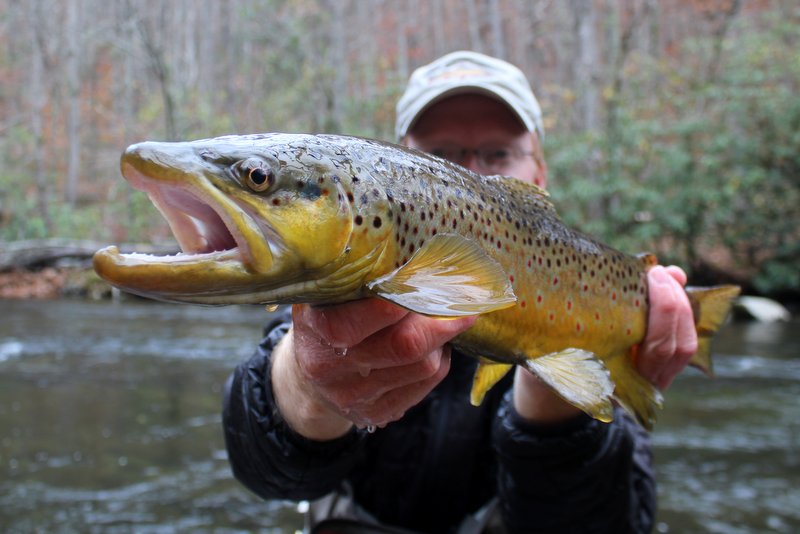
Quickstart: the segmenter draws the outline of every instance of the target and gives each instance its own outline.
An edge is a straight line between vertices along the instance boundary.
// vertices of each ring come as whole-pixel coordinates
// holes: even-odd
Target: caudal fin
[[[711,339],[726,318],[731,308],[733,299],[739,295],[741,290],[739,286],[729,285],[710,287],[687,287],[686,291],[693,310],[698,338],[698,350],[689,363],[700,369],[709,376],[713,376],[713,371],[711,357]]]

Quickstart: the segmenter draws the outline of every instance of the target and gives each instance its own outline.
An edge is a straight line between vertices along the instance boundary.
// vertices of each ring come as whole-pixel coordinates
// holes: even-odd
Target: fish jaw
[[[143,254],[121,254],[116,247],[107,247],[97,252],[93,259],[94,268],[101,277],[116,287],[135,294],[166,301],[219,304],[269,301],[271,292],[280,284],[297,284],[304,263],[285,243],[281,235],[254,205],[243,200],[246,195],[231,187],[223,190],[220,183],[213,183],[209,167],[195,156],[196,150],[190,143],[158,143],[148,142],[130,146],[122,156],[121,165],[122,174],[133,187],[145,192],[167,221],[181,249],[181,253],[173,256],[155,256]]]

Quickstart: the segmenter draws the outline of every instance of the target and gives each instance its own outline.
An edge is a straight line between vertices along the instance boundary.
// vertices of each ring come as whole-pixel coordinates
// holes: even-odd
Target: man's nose
[[[464,167],[470,170],[479,174],[481,173],[476,155],[474,151],[466,151],[460,164]]]

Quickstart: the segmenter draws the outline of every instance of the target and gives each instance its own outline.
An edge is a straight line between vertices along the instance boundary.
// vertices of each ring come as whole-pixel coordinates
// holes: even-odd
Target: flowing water
[[[236,363],[250,356],[268,314],[262,307],[205,308],[129,301],[96,303],[65,301],[0,301],[0,532],[258,532],[293,533],[303,522],[292,504],[262,502],[233,480],[228,467],[220,425],[220,406],[225,380]],[[712,381],[688,371],[670,389],[654,437],[660,500],[657,532],[800,532],[800,322],[767,325],[740,322],[726,327],[715,346],[717,378]]]

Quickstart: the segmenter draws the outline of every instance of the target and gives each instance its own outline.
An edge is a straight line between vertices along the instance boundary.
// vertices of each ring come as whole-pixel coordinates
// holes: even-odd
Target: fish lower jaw
[[[171,255],[155,255],[144,253],[133,252],[119,255],[129,261],[145,263],[149,264],[190,263],[227,262],[235,261],[244,263],[239,246],[229,249],[206,252],[187,252],[181,251]]]

